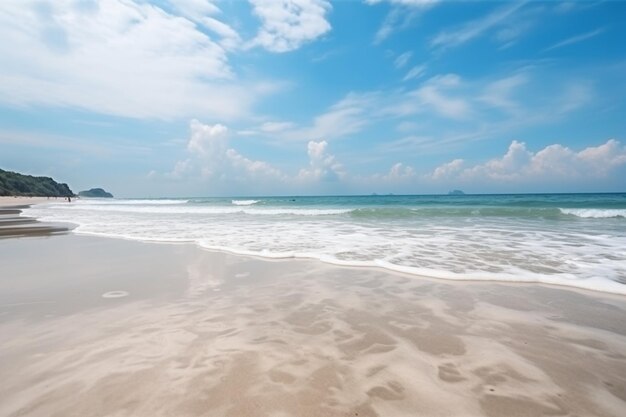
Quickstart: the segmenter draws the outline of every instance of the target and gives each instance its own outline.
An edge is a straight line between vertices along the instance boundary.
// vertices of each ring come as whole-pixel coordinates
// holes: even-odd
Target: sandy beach
[[[344,268],[306,260],[272,261],[208,251],[186,244],[154,244],[68,234],[56,236],[0,239],[0,399],[0,416],[541,416],[622,416],[626,411],[626,303],[623,297],[537,285],[441,281],[411,277],[368,268]]]
[[[35,204],[51,201],[48,197],[34,197],[12,196],[0,196],[0,208],[5,208],[13,206],[19,206]],[[52,197],[53,201],[56,199]],[[62,198],[58,197],[57,200]]]
[[[73,225],[66,225],[47,223],[43,223],[34,218],[22,215],[22,209],[32,205],[51,201],[45,197],[0,197],[0,238],[26,236],[46,236],[54,234],[64,233],[70,229]]]

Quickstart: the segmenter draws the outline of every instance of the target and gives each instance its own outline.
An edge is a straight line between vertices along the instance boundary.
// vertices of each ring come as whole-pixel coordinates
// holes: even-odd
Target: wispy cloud
[[[394,61],[394,66],[398,69],[400,69],[404,67],[409,61],[412,56],[412,52],[408,51],[403,53],[396,57]]]
[[[217,19],[214,15],[219,15],[222,11],[210,0],[169,0],[169,4],[181,15],[215,34],[221,38],[218,43],[226,49],[233,49],[238,47],[241,43],[240,35],[230,26],[226,23]]]
[[[550,46],[544,49],[542,52],[545,52],[559,48],[574,44],[590,39],[599,35],[605,32],[606,28],[599,28],[585,33],[584,33],[565,39]]]
[[[327,140],[334,139],[360,132],[369,124],[373,122],[373,114],[375,107],[379,100],[377,92],[359,93],[353,93],[351,92],[339,101],[331,106],[327,111],[315,117],[311,126],[293,130],[285,133],[285,137],[296,140]]]
[[[440,0],[365,0],[365,4],[374,5],[383,3],[387,3],[391,5],[391,9],[386,16],[374,37],[374,44],[380,44],[395,32],[401,30],[408,28],[415,19],[419,16],[421,12],[430,8],[440,2]]]
[[[431,44],[433,47],[448,48],[458,46],[470,41],[482,35],[487,31],[498,26],[511,17],[514,13],[525,5],[525,2],[513,2],[512,4],[499,8],[484,17],[466,23],[461,26],[449,31],[443,31],[438,34],[432,39]]]
[[[403,77],[403,81],[407,81],[421,77],[425,72],[426,70],[426,66],[424,65],[418,65],[413,67],[406,73],[407,74]]]
[[[468,117],[471,112],[471,107],[468,101],[464,98],[452,96],[449,92],[450,88],[458,86],[460,82],[460,78],[454,74],[449,74],[442,76],[434,77],[428,81],[425,85],[414,91],[411,95],[419,99],[421,105],[430,107],[438,114],[446,118],[461,119]]]

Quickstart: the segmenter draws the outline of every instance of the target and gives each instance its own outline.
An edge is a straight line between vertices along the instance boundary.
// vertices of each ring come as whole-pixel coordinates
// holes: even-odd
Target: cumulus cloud
[[[300,189],[303,183],[313,186],[339,182],[349,178],[343,167],[329,151],[329,144],[325,141],[309,141],[306,147],[308,158],[308,165],[293,174],[287,174],[268,162],[249,158],[230,146],[231,130],[221,124],[205,124],[193,119],[190,123],[190,136],[186,146],[187,156],[174,164],[173,170],[160,177],[175,180],[181,180],[197,182],[210,186],[215,190],[233,193],[235,189],[257,190],[270,189]],[[409,168],[399,166],[392,170],[391,175],[400,177],[412,172]],[[158,179],[159,175],[153,171],[147,175],[152,179]]]
[[[404,165],[404,164],[399,162],[394,164],[386,175],[382,177],[385,180],[391,181],[393,182],[401,180],[405,180],[414,178],[416,174],[414,169],[412,167]]]
[[[465,167],[463,160],[458,159],[440,166],[435,169],[429,177],[435,180],[456,180],[479,183],[484,181],[509,183],[513,182],[522,183],[539,183],[543,181],[575,181],[607,178],[617,170],[626,166],[626,147],[613,138],[603,144],[595,147],[589,147],[577,152],[560,144],[549,145],[537,152],[530,151],[523,142],[513,141],[504,155],[481,164]]]
[[[301,169],[298,175],[298,179],[309,181],[337,181],[345,176],[342,165],[335,160],[335,156],[328,153],[328,143],[324,140],[318,142],[312,141],[308,141],[307,151],[309,158],[309,167]]]
[[[331,25],[326,19],[326,15],[332,8],[329,2],[325,0],[250,0],[254,14],[258,16],[261,21],[261,27],[256,37],[251,41],[250,46],[259,46],[276,53],[288,52],[299,48],[306,43],[314,40],[331,30]]]
[[[0,2],[0,56],[4,57],[0,70],[0,103],[14,107],[36,105],[76,108],[106,114],[137,118],[171,118],[201,116],[228,120],[245,116],[258,95],[264,93],[257,86],[235,81],[235,75],[229,64],[225,47],[202,30],[189,18],[167,12],[161,8],[138,0],[111,0],[89,1],[60,0],[53,2],[7,0]],[[201,16],[212,11],[211,3],[195,2],[201,5],[181,7],[185,14],[208,24]]]
[[[190,137],[186,147],[189,157],[184,160],[177,162],[172,172],[167,175],[172,178],[193,178],[199,174],[204,180],[221,180],[225,181],[240,180],[254,180],[261,181],[269,179],[283,179],[284,175],[280,171],[266,162],[252,160],[242,155],[235,150],[229,147],[230,131],[227,127],[221,124],[204,124],[195,119],[190,122]]]
[[[456,159],[452,161],[444,164],[443,164],[435,169],[432,174],[431,177],[436,180],[448,178],[456,177],[463,167],[464,162],[463,159]]]

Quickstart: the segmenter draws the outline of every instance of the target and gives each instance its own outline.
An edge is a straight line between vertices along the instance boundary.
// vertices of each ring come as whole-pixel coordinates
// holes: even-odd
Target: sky
[[[470,193],[583,192],[625,192],[626,184],[626,1],[492,1],[378,0],[328,2],[324,0],[35,0],[3,0],[0,4],[0,169],[53,177],[76,191],[100,186],[120,197],[150,197],[362,194],[428,194],[460,189]]]

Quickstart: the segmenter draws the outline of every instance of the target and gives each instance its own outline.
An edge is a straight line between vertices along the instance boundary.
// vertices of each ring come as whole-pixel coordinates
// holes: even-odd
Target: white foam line
[[[560,208],[561,213],[576,216],[582,218],[626,218],[626,209],[576,209]]]
[[[274,259],[314,259],[329,264],[346,267],[370,267],[381,268],[389,271],[398,272],[412,276],[457,281],[480,281],[547,284],[621,295],[626,295],[626,285],[598,277],[594,278],[576,279],[572,274],[561,274],[554,277],[533,273],[529,271],[520,270],[521,276],[504,273],[495,273],[477,272],[460,274],[449,271],[412,267],[394,264],[383,260],[363,261],[352,261],[342,260],[329,256],[306,253],[296,253],[292,252],[274,253],[263,251],[255,251],[241,250],[218,246],[204,245],[197,242],[199,246],[211,250],[247,256]]]
[[[231,202],[233,205],[242,206],[247,206],[255,204],[259,202],[259,200],[231,200]]]
[[[241,255],[272,259],[291,259],[295,258],[308,259],[314,259],[332,265],[352,267],[377,267],[414,276],[460,281],[466,280],[479,281],[538,283],[563,286],[622,295],[626,295],[626,285],[597,276],[581,279],[577,279],[573,274],[542,275],[518,268],[517,274],[478,272],[464,273],[399,265],[383,260],[355,261],[338,259],[330,255],[289,251],[285,252],[258,251],[237,249],[228,247],[204,244],[201,239],[155,238],[108,233],[86,231],[80,222],[72,221],[70,222],[78,225],[73,231],[73,233],[156,243],[194,243],[202,248]],[[40,217],[41,221],[59,221],[59,219]]]

